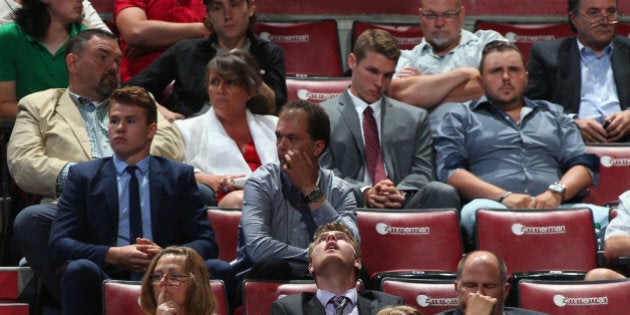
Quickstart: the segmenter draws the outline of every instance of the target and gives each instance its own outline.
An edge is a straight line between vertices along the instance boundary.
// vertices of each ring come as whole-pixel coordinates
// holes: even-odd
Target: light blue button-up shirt
[[[118,235],[117,246],[123,246],[135,244],[136,240],[130,240],[129,209],[129,181],[131,177],[129,173],[125,171],[128,164],[119,159],[114,156],[113,160],[116,170],[118,189],[119,215],[118,226]],[[151,210],[149,180],[149,164],[150,156],[147,156],[136,164],[137,168],[135,172],[139,183],[143,237],[153,241],[151,221]]]
[[[586,47],[578,40],[578,46],[580,54],[581,80],[581,97],[578,118],[592,118],[603,124],[606,117],[621,110],[612,68],[611,63],[611,59],[614,48],[612,42],[606,47],[601,55],[597,56],[590,48]]]

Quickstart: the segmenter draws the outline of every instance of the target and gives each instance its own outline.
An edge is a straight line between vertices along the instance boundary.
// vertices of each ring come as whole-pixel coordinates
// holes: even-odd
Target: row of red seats
[[[340,43],[338,34],[337,21],[330,19],[325,20],[307,21],[262,21],[258,23],[255,32],[262,37],[278,44],[283,47],[285,54],[287,75],[304,76],[323,76],[338,77],[344,75],[343,66]],[[531,45],[536,42],[556,39],[575,35],[567,23],[504,23],[477,21],[475,25],[475,29],[493,30],[497,31],[516,44],[527,59]],[[389,31],[396,39],[401,49],[411,49],[422,40],[422,32],[418,23],[389,23],[354,21],[352,30],[351,42],[366,29],[383,29]],[[630,24],[620,23],[617,32],[621,35],[630,36]]]
[[[626,294],[630,289],[630,280],[598,281],[556,281],[524,280],[518,284],[518,305],[524,308],[556,315],[595,314],[605,314],[614,315],[628,314],[630,306],[627,302]],[[412,279],[386,278],[380,288],[381,291],[403,297],[405,304],[416,307],[426,315],[432,315],[458,306],[457,297],[452,280],[433,281]],[[316,284],[312,281],[291,281],[287,282],[247,280],[244,285],[243,308],[234,314],[262,315],[269,314],[272,302],[287,295],[303,292],[316,292]],[[124,314],[142,315],[137,302],[140,292],[140,284],[135,282],[114,281],[104,282],[104,315]],[[216,314],[226,314],[224,303],[224,290],[221,282],[213,280],[212,285],[221,309]]]

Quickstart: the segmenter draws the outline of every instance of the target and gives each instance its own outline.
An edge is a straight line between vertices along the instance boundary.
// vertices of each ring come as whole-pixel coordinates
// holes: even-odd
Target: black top
[[[164,106],[172,111],[180,113],[187,117],[201,109],[205,103],[209,101],[205,77],[206,65],[217,53],[212,43],[216,41],[216,36],[212,35],[208,38],[182,40],[167,50],[148,67],[124,84],[142,86],[153,94],[160,102]],[[282,48],[276,44],[260,38],[253,34],[249,34],[250,45],[249,52],[257,61],[262,71],[264,71],[263,80],[275,93],[276,106],[278,110],[286,102],[287,92],[285,79],[285,60]],[[164,90],[174,79],[175,81],[171,94],[167,99],[161,100]]]

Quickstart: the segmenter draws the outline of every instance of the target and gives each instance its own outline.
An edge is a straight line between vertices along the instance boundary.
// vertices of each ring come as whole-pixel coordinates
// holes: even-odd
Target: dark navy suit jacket
[[[88,259],[101,266],[107,273],[108,269],[116,270],[115,266],[105,266],[104,260],[108,247],[117,246],[119,205],[116,172],[112,157],[76,164],[70,168],[68,180],[58,204],[58,211],[52,225],[49,246],[52,267],[56,269],[68,260]],[[172,245],[182,245],[194,248],[206,259],[217,258],[218,248],[207,217],[206,206],[201,202],[192,167],[160,157],[150,156],[149,169],[152,231],[155,243],[163,248]]]

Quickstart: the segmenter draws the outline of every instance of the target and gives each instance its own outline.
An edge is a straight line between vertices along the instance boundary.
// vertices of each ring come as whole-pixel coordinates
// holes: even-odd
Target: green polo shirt
[[[65,50],[67,42],[53,55],[49,52],[47,48],[37,40],[26,34],[22,30],[16,23],[11,23],[0,27],[0,81],[16,81],[16,92],[18,100],[24,96],[31,93],[51,88],[64,88],[68,86],[68,75],[65,60]],[[87,29],[79,23],[73,23],[70,32],[70,37],[75,36],[80,30]]]

